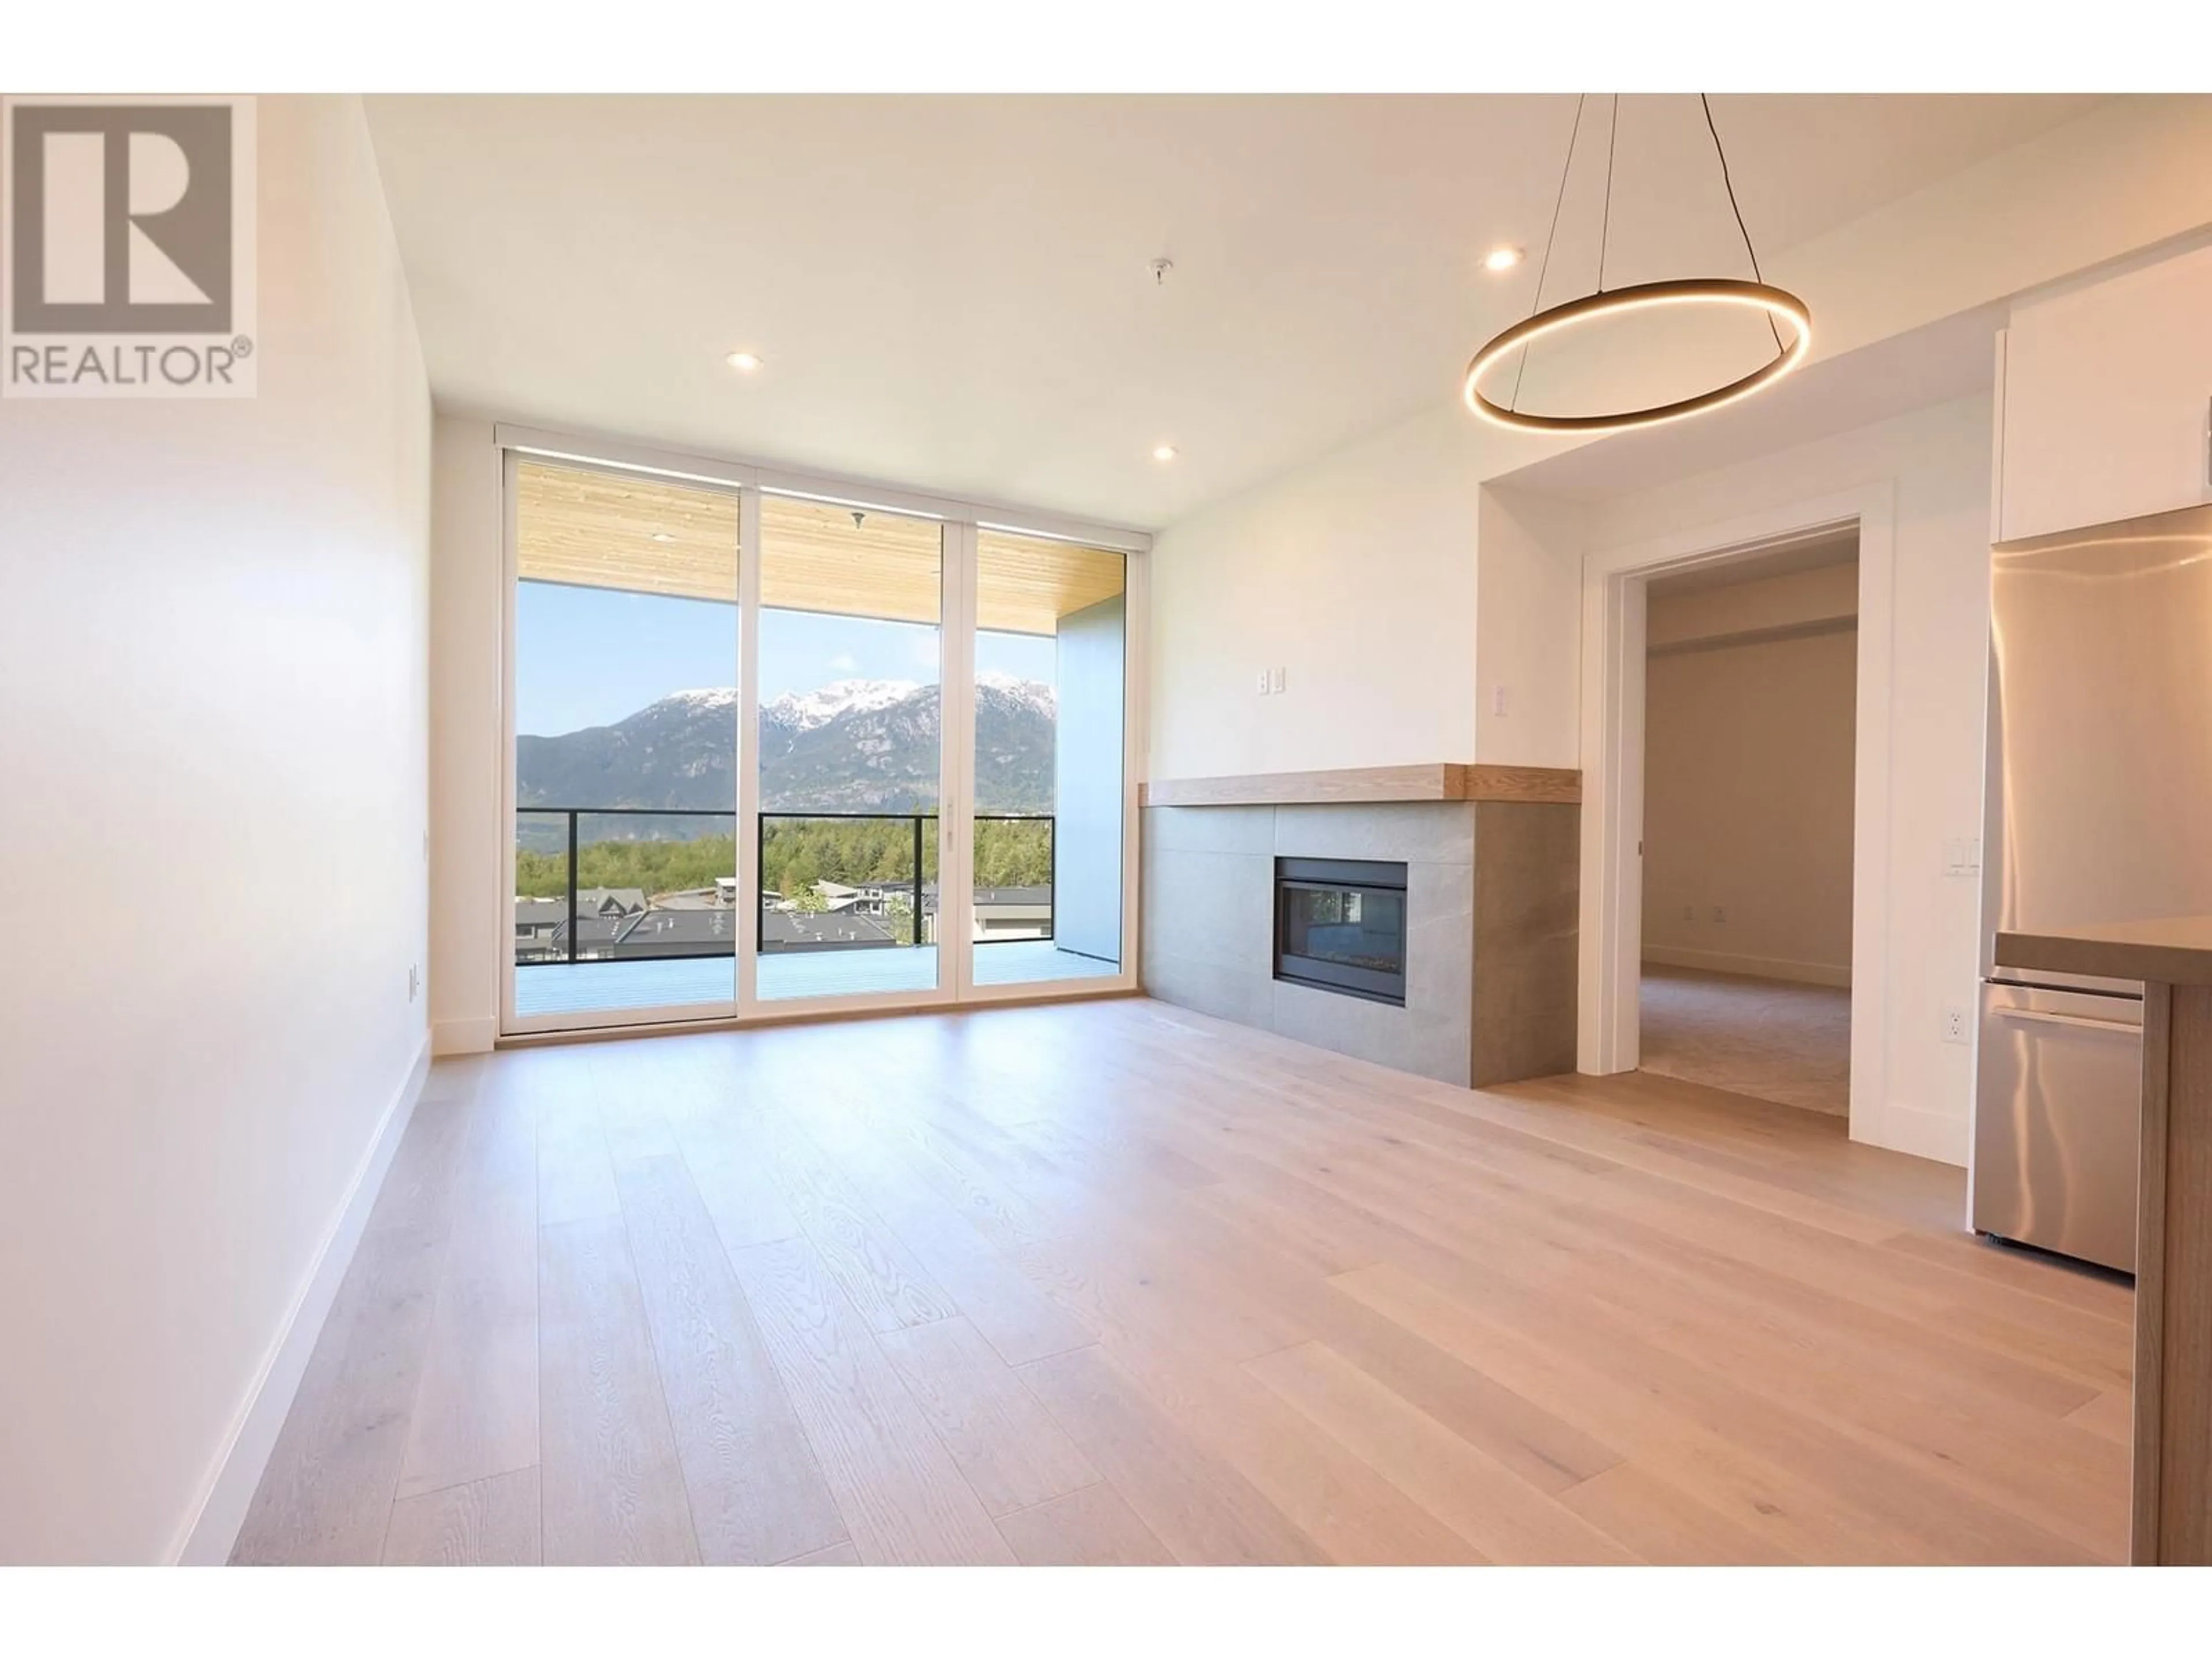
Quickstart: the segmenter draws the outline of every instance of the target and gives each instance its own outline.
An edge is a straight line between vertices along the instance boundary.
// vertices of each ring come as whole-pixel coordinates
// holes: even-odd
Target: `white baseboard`
[[[1849,988],[1851,977],[1850,966],[1734,955],[1686,948],[1645,945],[1641,950],[1641,960],[1648,964],[1685,968],[1832,987]]]
[[[219,1565],[227,1563],[342,1280],[351,1261],[392,1158],[428,1080],[432,1048],[427,1032],[404,1079],[374,1135],[280,1334],[251,1388],[170,1557],[179,1565]]]
[[[1962,1168],[1968,1165],[1969,1122],[1965,1117],[1889,1103],[1880,1110],[1877,1133],[1853,1138],[1891,1150]],[[1967,1224],[1963,1211],[1959,1222],[1962,1228]]]
[[[432,1052],[436,1057],[492,1052],[498,1035],[498,1020],[495,1016],[479,1018],[438,1021],[432,1027]]]

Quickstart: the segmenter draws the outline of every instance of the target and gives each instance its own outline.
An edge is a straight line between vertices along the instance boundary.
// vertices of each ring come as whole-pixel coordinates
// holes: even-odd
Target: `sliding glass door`
[[[735,465],[706,473],[518,448],[508,453],[510,892],[503,1029],[517,1033],[990,1000],[1132,985],[1129,550],[979,526],[951,504],[917,498],[833,499]]]
[[[755,990],[761,1004],[925,996],[944,984],[939,957],[939,864],[943,760],[942,654],[945,527],[935,520],[770,494],[761,497],[757,835],[759,860]]]
[[[742,931],[738,868],[739,495],[591,468],[520,459],[509,469],[516,564],[512,595],[513,939],[509,1029],[560,1030],[733,1012],[737,945]]]

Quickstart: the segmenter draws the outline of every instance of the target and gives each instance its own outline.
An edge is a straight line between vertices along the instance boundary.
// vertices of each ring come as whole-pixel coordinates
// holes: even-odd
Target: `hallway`
[[[1849,1113],[1850,990],[1646,963],[1641,979],[1641,1070],[1843,1118]]]

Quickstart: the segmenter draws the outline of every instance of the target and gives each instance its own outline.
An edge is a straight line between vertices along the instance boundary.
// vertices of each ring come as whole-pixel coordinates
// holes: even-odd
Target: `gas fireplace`
[[[1275,979],[1401,1006],[1406,1003],[1406,911],[1407,866],[1402,862],[1279,858],[1275,860]]]

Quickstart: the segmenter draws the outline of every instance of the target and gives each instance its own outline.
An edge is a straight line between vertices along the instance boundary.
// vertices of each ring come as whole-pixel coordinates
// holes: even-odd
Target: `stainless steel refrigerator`
[[[1978,1231],[2133,1272],[2143,1006],[2141,984],[1993,967],[1994,933],[2212,913],[2212,506],[1997,545],[1992,555],[1993,633],[1980,1018],[1972,1206]]]

